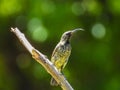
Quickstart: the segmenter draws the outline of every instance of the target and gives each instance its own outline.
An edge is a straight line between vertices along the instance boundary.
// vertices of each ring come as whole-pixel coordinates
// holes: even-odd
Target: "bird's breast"
[[[52,57],[51,60],[58,69],[62,67],[62,66],[66,66],[64,65],[66,64],[71,53],[71,46],[69,45],[58,45],[56,48]]]

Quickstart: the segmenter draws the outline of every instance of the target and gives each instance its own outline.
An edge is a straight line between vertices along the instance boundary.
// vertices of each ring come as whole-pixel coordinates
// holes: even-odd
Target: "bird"
[[[51,61],[56,68],[57,68],[58,72],[62,73],[63,75],[63,70],[67,63],[70,55],[71,53],[71,48],[70,39],[74,32],[78,31],[79,30],[85,31],[83,30],[85,29],[80,28],[76,28],[78,29],[71,30],[64,32],[62,36],[61,37],[60,41],[59,42],[56,46],[52,53],[51,60]],[[50,83],[50,85],[54,86],[58,86],[59,85],[56,80],[52,77]]]

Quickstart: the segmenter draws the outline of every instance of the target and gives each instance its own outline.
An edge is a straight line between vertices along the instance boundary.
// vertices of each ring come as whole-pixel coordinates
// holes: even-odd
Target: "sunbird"
[[[71,48],[70,39],[73,33],[79,30],[83,30],[82,31],[84,30],[82,28],[78,28],[76,29],[67,31],[64,33],[63,34],[61,37],[60,41],[59,42],[56,46],[54,50],[53,51],[51,58],[51,61],[55,67],[56,67],[59,72],[64,73],[62,72],[68,61],[69,57],[71,53]],[[51,78],[51,80],[50,84],[53,86],[58,86],[58,84],[54,78]]]

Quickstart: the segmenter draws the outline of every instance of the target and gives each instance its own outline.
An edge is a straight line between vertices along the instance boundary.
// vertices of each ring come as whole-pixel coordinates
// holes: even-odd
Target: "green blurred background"
[[[0,0],[0,59],[0,90],[61,90],[61,87],[52,87],[49,83],[51,76],[46,72],[42,66],[32,59],[31,55],[27,51],[18,40],[14,34],[10,32],[10,27],[17,27],[23,32],[34,47],[39,50],[44,54],[50,59],[52,51],[58,42],[61,36],[65,31],[81,27],[85,29],[85,32],[80,31],[75,34],[74,35],[71,40],[72,48],[72,53],[70,57],[69,61],[64,71],[66,77],[75,90],[120,90],[120,41],[119,43],[120,35],[120,0]]]

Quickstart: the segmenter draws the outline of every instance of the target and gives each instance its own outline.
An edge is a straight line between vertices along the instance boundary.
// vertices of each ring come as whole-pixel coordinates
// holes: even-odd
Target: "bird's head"
[[[69,42],[70,39],[73,33],[80,30],[83,31],[85,30],[81,28],[78,28],[73,30],[67,31],[64,33],[63,34],[61,38],[61,41],[64,42]]]

